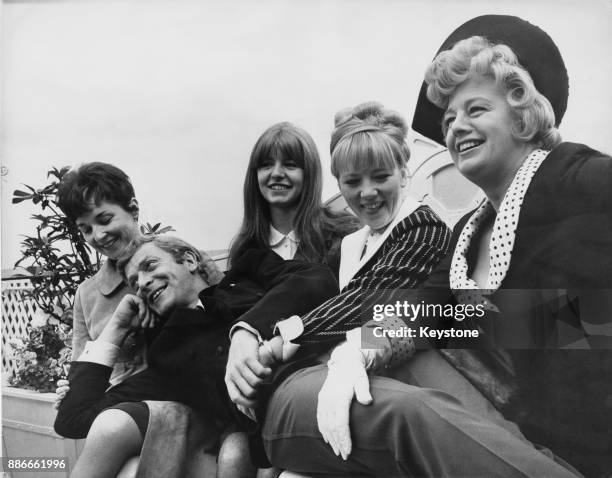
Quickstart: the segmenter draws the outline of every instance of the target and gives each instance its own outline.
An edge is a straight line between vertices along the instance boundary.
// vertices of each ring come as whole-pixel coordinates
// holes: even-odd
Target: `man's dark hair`
[[[135,196],[134,189],[128,176],[120,169],[110,164],[101,162],[92,162],[83,164],[68,172],[63,178],[58,187],[57,201],[60,208],[70,220],[75,221],[80,216],[91,210],[92,204],[98,204],[103,201],[119,205],[125,210],[129,212],[134,208],[129,203]]]

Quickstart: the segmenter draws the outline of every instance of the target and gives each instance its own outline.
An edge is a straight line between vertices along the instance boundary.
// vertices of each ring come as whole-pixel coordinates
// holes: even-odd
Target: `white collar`
[[[96,275],[99,289],[104,296],[108,296],[114,293],[118,287],[125,283],[123,277],[116,267],[116,261],[107,259],[102,265]]]
[[[538,148],[529,155],[517,172],[510,186],[504,196],[495,220],[489,245],[490,263],[489,272],[485,289],[482,294],[474,293],[467,294],[460,291],[480,289],[474,280],[467,276],[469,267],[467,259],[467,255],[471,242],[483,223],[490,215],[495,214],[493,207],[489,200],[485,200],[481,205],[472,215],[462,230],[456,245],[451,265],[449,277],[451,289],[457,291],[456,296],[461,302],[470,302],[474,301],[482,303],[483,297],[499,288],[509,269],[521,207],[529,185],[538,169],[547,156],[549,152]]]
[[[291,230],[288,234],[284,234],[275,229],[271,224],[270,226],[269,245],[272,247],[279,245],[283,240],[287,239],[291,241],[296,244],[300,243],[294,230]]]
[[[359,271],[376,253],[397,225],[416,210],[421,204],[411,197],[406,196],[403,201],[393,221],[379,234],[374,233],[374,235],[370,240],[372,229],[367,225],[344,238],[341,245],[341,255],[339,277],[340,289],[343,289],[348,283]],[[363,249],[369,239],[369,243],[366,252],[362,255]]]

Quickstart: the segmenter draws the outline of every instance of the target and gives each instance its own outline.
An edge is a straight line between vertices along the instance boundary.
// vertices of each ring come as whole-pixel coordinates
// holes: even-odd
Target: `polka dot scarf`
[[[519,169],[505,195],[495,219],[489,246],[490,260],[489,273],[485,289],[481,290],[475,282],[468,275],[467,253],[472,239],[483,225],[490,217],[495,216],[495,211],[489,200],[485,201],[474,213],[464,227],[459,237],[454,253],[450,270],[450,286],[458,301],[462,303],[483,304],[487,309],[496,310],[495,306],[487,301],[486,296],[497,290],[505,277],[509,268],[521,206],[528,187],[533,177],[541,164],[550,152],[539,149],[532,152]]]

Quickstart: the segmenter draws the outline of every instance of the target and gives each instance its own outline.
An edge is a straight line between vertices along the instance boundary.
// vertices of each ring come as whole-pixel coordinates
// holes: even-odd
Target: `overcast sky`
[[[34,232],[27,204],[10,205],[11,192],[22,184],[44,185],[48,168],[95,160],[115,163],[132,177],[143,212],[143,220],[173,225],[181,236],[205,249],[225,249],[239,226],[242,208],[241,187],[249,153],[257,137],[271,124],[288,119],[310,131],[319,146],[325,170],[325,198],[338,191],[329,170],[328,143],[335,111],[368,100],[377,100],[411,118],[424,69],[443,40],[456,27],[474,16],[490,13],[516,14],[546,30],[559,46],[570,76],[570,100],[561,131],[566,140],[583,142],[611,154],[612,0],[446,1],[302,0],[298,1],[74,0],[4,1],[2,12],[2,99],[3,121],[2,162],[8,172],[2,179],[2,268],[10,268],[19,257],[19,234]]]

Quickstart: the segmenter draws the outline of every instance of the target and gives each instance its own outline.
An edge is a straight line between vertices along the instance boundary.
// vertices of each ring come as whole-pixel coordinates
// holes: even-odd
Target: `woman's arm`
[[[146,327],[150,324],[151,316],[144,303],[139,297],[129,294],[124,297],[96,341],[88,342],[80,356],[73,362],[68,378],[71,387],[59,406],[54,428],[57,433],[68,438],[84,438],[97,415],[106,408],[124,401],[140,401],[146,398],[156,398],[147,396],[147,388],[153,386],[153,392],[158,388],[154,380],[157,376],[148,377],[146,373],[137,374],[106,392],[111,374],[119,353],[121,344],[130,330],[138,326]]]
[[[447,253],[450,241],[450,233],[446,225],[428,208],[420,208],[397,225],[389,237],[371,266],[361,272],[337,295],[303,316],[304,332],[298,341],[302,343],[316,343],[327,340],[343,340],[347,331],[362,326],[364,306],[380,302],[387,292],[418,287],[425,281],[431,272]]]
[[[82,289],[80,285],[76,292],[73,311],[73,328],[72,351],[72,361],[77,360],[81,354],[87,342],[93,340],[89,333],[85,320],[82,303],[81,294]]]
[[[96,416],[105,408],[114,404],[104,400],[104,392],[108,386],[112,368],[98,363],[74,361],[68,378],[70,385],[70,389],[59,405],[54,425],[55,432],[67,438],[78,439],[85,438]]]

